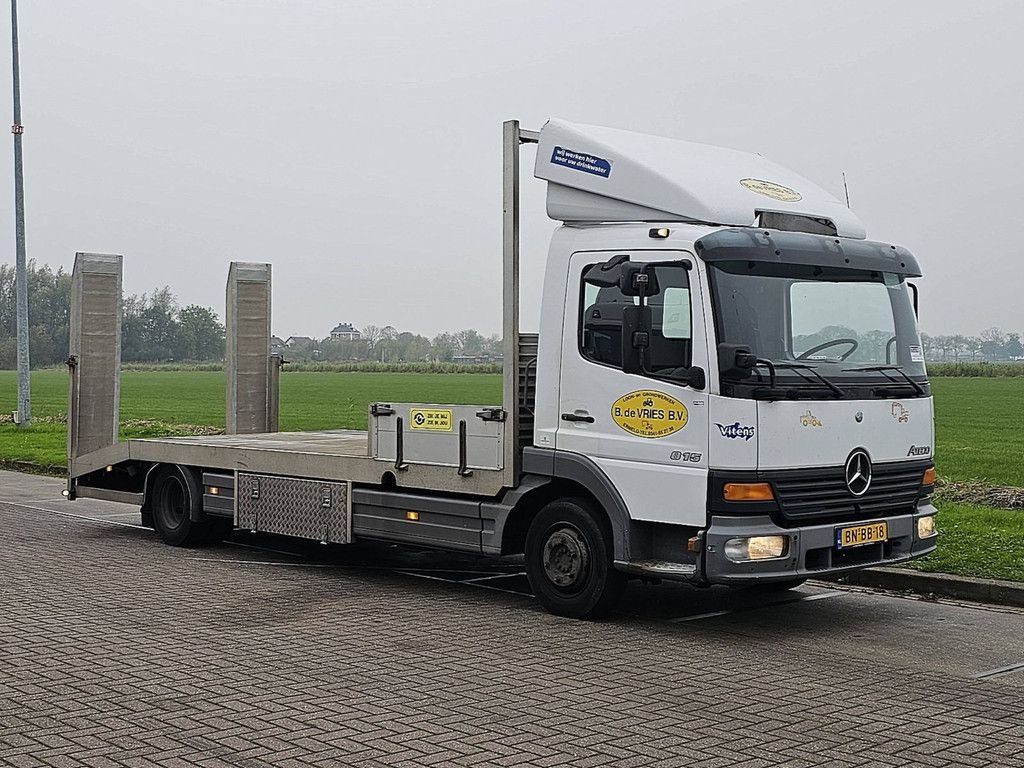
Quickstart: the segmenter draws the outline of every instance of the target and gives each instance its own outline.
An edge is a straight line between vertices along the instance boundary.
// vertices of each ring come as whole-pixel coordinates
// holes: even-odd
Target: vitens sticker
[[[611,164],[609,160],[574,150],[556,146],[553,150],[550,162],[557,165],[603,177],[608,178],[611,172]]]
[[[802,195],[798,192],[785,186],[769,181],[750,178],[740,180],[740,184],[749,190],[776,200],[787,202],[796,202],[802,200]]]
[[[738,422],[728,425],[724,425],[720,423],[715,423],[723,437],[731,439],[742,439],[748,442],[755,434],[755,427],[752,426],[742,425]]]
[[[920,345],[911,345],[908,347],[909,351],[909,355],[912,362],[924,362],[924,354]]]
[[[410,409],[409,421],[411,430],[452,431],[452,411],[448,409]]]
[[[640,390],[623,395],[612,404],[611,411],[612,420],[621,428],[632,435],[645,438],[660,438],[674,433],[685,427],[688,420],[688,413],[685,405],[670,395],[658,391]]]

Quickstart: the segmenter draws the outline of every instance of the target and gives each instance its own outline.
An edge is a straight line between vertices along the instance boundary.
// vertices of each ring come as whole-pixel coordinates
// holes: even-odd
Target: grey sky
[[[922,322],[926,332],[977,331],[992,324],[1024,331],[1018,222],[1024,200],[1024,68],[1021,64],[1024,6],[1018,2],[795,2],[535,2],[351,3],[334,0],[64,0],[46,3],[21,0],[28,254],[41,262],[70,265],[76,249],[124,253],[126,291],[140,292],[168,283],[185,303],[207,303],[222,313],[227,265],[231,259],[274,263],[275,333],[324,336],[337,321],[382,324],[428,333],[471,326],[495,333],[500,327],[500,121],[516,116],[530,129],[555,116],[761,152],[842,195],[841,171],[846,169],[854,208],[867,224],[870,237],[907,245],[924,265]],[[530,177],[524,192],[524,327],[535,327],[547,238],[554,225],[543,214],[543,184]],[[10,181],[0,189],[6,261],[13,262],[13,208]],[[9,109],[9,77],[0,93]]]

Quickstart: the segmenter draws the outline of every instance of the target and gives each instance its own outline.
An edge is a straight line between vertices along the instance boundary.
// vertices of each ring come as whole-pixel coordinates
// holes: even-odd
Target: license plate
[[[849,526],[836,529],[836,548],[843,549],[873,544],[887,540],[887,522],[883,521],[853,526]]]

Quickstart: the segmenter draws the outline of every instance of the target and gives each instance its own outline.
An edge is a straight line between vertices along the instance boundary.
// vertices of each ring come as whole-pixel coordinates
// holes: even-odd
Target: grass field
[[[948,480],[979,480],[992,484],[1024,487],[1024,378],[947,378],[933,380],[936,409],[936,456],[939,475]],[[487,374],[428,374],[285,372],[281,378],[281,430],[305,430],[335,428],[365,429],[367,406],[370,400],[483,404],[499,404],[501,395],[501,377]],[[192,424],[224,427],[224,374],[217,371],[125,371],[122,375],[121,415],[125,436],[167,434],[168,425]],[[40,422],[29,432],[19,433],[11,423],[0,424],[0,460],[19,460],[51,465],[64,464],[64,425]],[[67,378],[63,370],[44,370],[33,372],[33,414],[37,417],[58,417],[66,410]],[[0,370],[0,413],[10,413],[15,407],[15,372]],[[158,424],[138,424],[152,419]]]
[[[923,571],[948,573],[972,577],[980,577],[1019,581],[1024,581],[1024,511],[996,509],[972,505],[939,502],[938,526],[940,537],[936,553],[910,563],[906,566]]]
[[[940,476],[948,480],[981,480],[990,484],[1024,487],[1024,378],[947,378],[933,380],[936,408],[937,466]],[[338,428],[366,429],[368,403],[372,401],[498,404],[501,397],[501,376],[482,374],[427,374],[291,372],[281,375],[281,430],[308,430]],[[123,438],[184,432],[182,425],[224,426],[224,374],[216,371],[123,371],[121,415]],[[942,502],[939,523],[942,536],[937,553],[912,565],[918,569],[1024,581],[1024,512]],[[67,378],[62,369],[33,372],[33,414],[38,420],[29,431],[19,432],[11,423],[0,423],[0,462],[23,461],[51,467],[64,465],[66,425],[57,420],[66,412]],[[14,410],[16,385],[14,371],[0,371],[0,414]]]

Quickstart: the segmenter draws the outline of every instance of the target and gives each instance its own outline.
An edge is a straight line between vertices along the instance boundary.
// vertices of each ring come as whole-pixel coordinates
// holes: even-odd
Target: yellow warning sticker
[[[414,430],[452,431],[452,411],[448,409],[429,409],[410,409],[409,416],[410,428]]]
[[[640,390],[623,395],[612,404],[611,415],[614,422],[622,429],[636,436],[646,438],[661,438],[672,434],[684,428],[688,420],[688,413],[686,407],[674,397],[660,391]]]
[[[774,199],[785,202],[796,202],[802,200],[802,195],[798,192],[790,188],[774,182],[750,178],[740,180],[741,185],[750,190]]]

